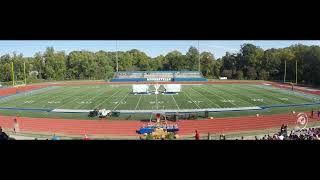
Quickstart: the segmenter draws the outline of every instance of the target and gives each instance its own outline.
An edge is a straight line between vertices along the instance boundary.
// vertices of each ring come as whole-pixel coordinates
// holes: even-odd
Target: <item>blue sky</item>
[[[79,40],[75,41],[57,40],[50,40],[34,41],[30,40],[26,41],[17,40],[13,41],[0,41],[0,55],[3,55],[7,53],[11,53],[15,52],[19,53],[23,53],[23,55],[29,57],[33,56],[37,52],[44,52],[46,47],[53,46],[55,50],[59,51],[63,50],[68,53],[74,50],[84,50],[97,51],[101,50],[110,51],[114,51],[116,48],[116,41],[103,40],[95,41],[87,41]],[[320,41],[310,41],[268,40],[226,40],[222,41],[214,40],[209,40],[205,41],[199,41],[200,47],[200,51],[209,51],[214,54],[215,58],[219,58],[224,55],[227,51],[232,52],[238,52],[241,44],[247,43],[251,43],[255,45],[259,46],[264,49],[275,48],[281,48],[289,46],[293,44],[316,45],[320,46]],[[118,41],[118,50],[123,51],[134,49],[138,49],[146,53],[150,56],[153,57],[157,56],[161,54],[165,55],[167,53],[174,50],[178,50],[183,53],[187,51],[190,46],[198,47],[198,41],[190,41],[182,40],[178,41],[156,40],[143,41],[137,40],[131,41]]]

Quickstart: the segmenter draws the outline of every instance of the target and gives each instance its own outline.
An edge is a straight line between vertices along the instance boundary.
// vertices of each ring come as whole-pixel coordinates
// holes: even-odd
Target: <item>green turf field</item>
[[[29,92],[9,96],[0,99],[0,108],[15,108],[58,109],[81,109],[90,110],[96,108],[104,108],[110,110],[143,110],[166,109],[190,109],[221,108],[248,107],[256,106],[263,107],[274,105],[305,104],[318,102],[320,97],[313,95],[309,95],[297,92],[262,85],[244,84],[221,84],[217,85],[183,85],[182,90],[179,94],[171,95],[156,94],[146,95],[136,95],[132,94],[132,85],[99,85],[89,86],[85,85],[71,86],[55,86]],[[1,110],[0,113],[5,114],[5,111],[12,112],[21,112],[18,110]],[[22,112],[27,114],[38,114],[34,112]],[[68,115],[54,115],[59,117],[63,117]],[[248,112],[238,112],[238,114],[245,114]],[[71,115],[77,117],[82,115]],[[44,113],[48,116],[48,111]],[[227,112],[222,114],[228,114]]]

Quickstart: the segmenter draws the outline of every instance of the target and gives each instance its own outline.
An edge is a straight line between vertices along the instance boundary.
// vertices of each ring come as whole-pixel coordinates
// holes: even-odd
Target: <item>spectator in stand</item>
[[[241,140],[244,140],[244,137],[242,135]]]
[[[257,136],[255,136],[255,140],[258,140]]]
[[[272,140],[271,136],[268,134],[267,136],[267,140]]]
[[[287,135],[288,124],[287,126],[287,123],[284,127],[284,131],[282,135],[284,134]]]
[[[195,132],[195,140],[200,140],[200,136],[197,130]]]
[[[55,135],[55,133],[52,138],[52,140],[60,140],[60,137]]]
[[[285,137],[281,134],[279,137],[279,140],[283,140],[284,138]]]
[[[224,134],[221,134],[219,138],[220,140],[224,140],[225,139]]]
[[[85,136],[83,140],[90,140],[90,139],[85,133]]]
[[[4,132],[3,131],[1,125],[0,128],[0,140],[9,140],[9,136]]]

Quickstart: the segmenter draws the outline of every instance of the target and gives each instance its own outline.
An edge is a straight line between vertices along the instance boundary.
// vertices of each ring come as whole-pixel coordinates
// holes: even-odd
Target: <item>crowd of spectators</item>
[[[3,131],[1,125],[0,128],[0,140],[10,140],[13,138],[11,138]]]
[[[256,136],[255,135],[254,140],[320,140],[320,128],[311,128],[299,129],[288,131],[288,125],[284,125],[284,123],[280,128],[279,132],[270,135],[270,134],[265,135],[261,137]],[[219,140],[227,140],[226,136],[224,134],[220,134],[219,136]],[[194,136],[196,140],[199,140],[200,138],[199,132],[197,130]],[[236,140],[249,140],[249,137],[248,139],[241,136],[241,138],[231,139]],[[209,132],[206,139],[208,140],[211,140],[211,135]]]
[[[288,132],[287,127],[287,125],[282,125],[279,132],[272,135],[265,135],[261,138],[260,139],[256,136],[255,135],[255,140],[320,140],[320,128],[309,128],[294,130]]]

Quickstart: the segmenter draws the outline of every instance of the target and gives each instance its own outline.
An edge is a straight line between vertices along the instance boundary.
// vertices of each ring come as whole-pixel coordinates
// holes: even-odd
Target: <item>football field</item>
[[[265,85],[243,84],[214,84],[212,85],[182,85],[182,91],[177,94],[157,94],[159,95],[152,94],[136,95],[132,94],[132,85],[98,85],[58,86],[53,86],[25,93],[21,93],[1,98],[0,101],[0,108],[33,109],[62,109],[91,110],[95,108],[113,110],[144,110],[167,109],[193,109],[216,108],[254,107],[252,106],[265,107],[283,105],[297,105],[315,103],[319,102],[319,96],[311,95],[273,87]]]

